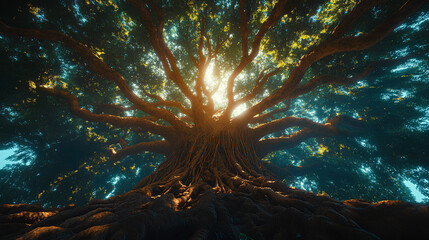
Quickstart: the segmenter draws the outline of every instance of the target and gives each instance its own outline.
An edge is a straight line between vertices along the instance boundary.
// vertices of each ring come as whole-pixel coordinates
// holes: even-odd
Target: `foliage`
[[[115,129],[108,124],[86,122],[70,114],[63,102],[35,91],[33,85],[46,85],[68,90],[79,98],[80,105],[97,112],[96,104],[121,104],[129,107],[129,102],[114,84],[88,70],[86,64],[73,52],[57,43],[15,38],[0,35],[0,65],[2,76],[0,122],[0,149],[16,148],[15,154],[9,158],[16,163],[0,170],[0,203],[27,202],[55,206],[84,203],[91,199],[102,198],[127,191],[143,177],[153,171],[162,160],[162,156],[148,153],[128,157],[120,161],[112,160],[105,149],[113,138],[125,138],[130,144],[161,138],[150,133],[136,133],[127,129]],[[367,129],[354,137],[310,139],[293,148],[268,154],[264,160],[283,166],[291,164],[299,167],[285,181],[290,185],[329,195],[338,199],[361,198],[373,201],[387,199],[414,200],[411,192],[404,184],[405,179],[414,183],[427,199],[429,195],[429,114],[428,62],[425,54],[408,60],[392,69],[380,68],[369,77],[348,86],[327,85],[293,100],[289,111],[275,115],[275,119],[287,116],[305,117],[317,122],[324,122],[336,115],[343,114],[363,119]],[[138,13],[124,1],[15,1],[13,6],[1,10],[1,21],[16,27],[47,29],[60,31],[87,45],[112,68],[122,74],[137,95],[149,102],[153,100],[143,94],[143,87],[151,93],[189,105],[184,95],[168,81],[148,39],[148,34],[140,22]],[[221,90],[215,98],[217,106],[225,106],[226,90],[226,78],[241,58],[241,37],[237,2],[228,0],[220,1],[163,1],[166,22],[164,32],[167,43],[178,62],[186,83],[191,85],[197,73],[188,55],[188,49],[197,56],[201,15],[208,16],[206,20],[207,35],[216,45],[229,36],[217,60],[211,66],[213,77],[209,80],[222,79]],[[347,12],[356,5],[356,1],[303,1],[295,11],[287,15],[264,36],[259,54],[237,79],[235,89],[242,90],[244,94],[252,90],[254,80],[264,67],[284,67],[282,74],[269,79],[263,92],[248,104],[254,104],[277,89],[283,77],[291,71],[301,56],[325,39]],[[427,30],[428,22],[427,4],[398,28],[384,40],[369,50],[336,54],[325,58],[312,65],[304,77],[305,82],[321,74],[352,76],[359,73],[373,61],[427,51],[428,45]],[[254,37],[276,1],[256,1],[250,1],[249,39]],[[353,35],[368,31],[378,22],[397,8],[397,3],[390,8],[377,7],[366,14],[349,34]],[[268,110],[285,107],[284,101]],[[132,109],[127,114],[146,115]],[[167,108],[178,115],[177,108]],[[206,82],[211,88],[216,84]]]

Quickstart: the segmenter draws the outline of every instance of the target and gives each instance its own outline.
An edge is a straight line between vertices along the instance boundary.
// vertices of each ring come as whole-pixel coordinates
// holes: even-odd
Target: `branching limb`
[[[202,33],[204,34],[204,38],[205,38],[208,50],[208,55],[211,59],[213,56],[213,50],[211,44],[210,38],[208,36],[206,32]]]
[[[192,113],[191,109],[186,108],[184,105],[179,102],[175,101],[171,101],[163,100],[164,101],[159,101],[154,104],[155,106],[160,107],[160,106],[173,107],[178,109],[184,114],[190,117],[192,117]]]
[[[123,116],[126,111],[138,110],[139,109],[135,106],[130,106],[126,107],[116,104],[92,104],[92,107],[93,105],[95,109],[95,113],[97,113],[97,111],[107,112],[110,114],[114,115],[118,115]],[[146,116],[144,117],[140,117],[140,118],[155,122],[161,118],[154,116]]]
[[[212,98],[214,94],[218,91],[221,83],[221,79],[222,78],[218,77],[216,86],[209,92],[209,96]]]
[[[289,117],[277,120],[267,124],[263,124],[261,127],[254,130],[254,137],[257,139],[267,134],[293,126],[306,127],[303,129],[289,135],[276,138],[269,138],[258,141],[260,156],[262,157],[270,152],[294,147],[309,138],[316,137],[327,137],[344,135],[343,136],[353,134],[354,130],[362,128],[363,122],[357,119],[342,115],[340,115],[331,119],[324,124],[317,123],[305,118],[301,118]]]
[[[268,118],[273,118],[275,114],[280,113],[281,113],[285,112],[289,110],[291,105],[291,100],[288,100],[285,107],[283,108],[279,108],[267,113],[263,114],[262,114],[251,119],[250,123],[254,124],[257,123],[264,123],[266,122]]]
[[[280,167],[274,164],[264,161],[262,162],[263,166],[272,173],[276,175],[279,179],[290,178],[294,176],[301,176],[318,167],[322,165],[320,161],[313,161],[309,163],[308,164],[306,160],[306,164],[302,166],[296,166],[291,164],[284,167]]]
[[[145,151],[148,151],[163,154],[165,155],[168,154],[168,149],[170,149],[169,143],[167,141],[163,140],[161,141],[145,142],[141,142],[137,144],[130,146],[121,144],[121,150],[117,151],[117,152],[113,149],[111,147],[112,158],[116,160],[120,160],[129,155],[134,155],[139,154]]]
[[[214,103],[211,95],[204,81],[205,75],[212,59],[216,57],[217,53],[215,54],[212,49],[211,45],[210,40],[205,30],[205,19],[203,16],[201,23],[200,38],[199,43],[199,47],[198,51],[200,59],[199,60],[199,65],[197,66],[198,70],[198,75],[196,79],[195,90],[197,94],[198,101],[203,105],[203,92],[207,99],[207,104],[204,109],[211,116],[214,112]],[[203,54],[204,39],[206,40],[208,51],[207,57]]]
[[[198,60],[195,58],[193,54],[190,46],[189,45],[189,40],[188,35],[186,32],[184,35],[184,43],[183,45],[188,54],[189,57],[196,68],[198,68],[199,64]]]
[[[194,123],[194,120],[191,118],[187,116],[186,116],[179,118],[183,121],[191,123]]]
[[[281,101],[289,98],[291,93],[299,84],[308,68],[314,63],[327,56],[340,52],[357,51],[366,49],[374,45],[384,39],[397,26],[420,7],[425,1],[423,0],[408,0],[403,6],[368,33],[355,36],[351,36],[340,38],[331,38],[326,41],[307,54],[302,57],[296,67],[291,72],[288,78],[284,82],[281,88],[280,88],[259,103],[250,108],[234,120],[243,124],[248,123],[253,116],[260,113],[266,109],[275,105]]]
[[[190,109],[186,108],[182,103],[175,101],[170,101],[164,100],[161,96],[154,94],[149,93],[145,88],[144,86],[141,86],[141,88],[144,94],[149,97],[153,99],[158,100],[158,102],[154,103],[155,108],[156,107],[159,107],[164,106],[177,108],[184,114],[191,116],[192,113]]]
[[[206,94],[207,100],[207,104],[205,109],[209,116],[213,115],[215,111],[214,101],[213,100],[211,92],[208,90],[203,80],[203,84],[202,89],[205,96]]]
[[[291,12],[295,7],[297,3],[291,3],[286,0],[281,0],[276,3],[270,15],[262,24],[252,43],[252,48],[250,54],[246,55],[241,58],[240,62],[229,77],[227,81],[227,87],[228,105],[223,115],[223,119],[229,120],[231,114],[235,104],[234,97],[234,90],[233,92],[234,85],[234,81],[236,78],[251,61],[253,61],[259,52],[260,45],[263,38],[268,30],[273,26],[280,20],[282,16]]]
[[[216,85],[210,92],[208,89],[204,81],[203,82],[203,87],[202,89],[205,96],[206,94],[207,100],[207,111],[210,116],[214,114],[215,112],[215,108],[213,99],[213,95],[217,92],[220,86],[221,82],[221,78],[219,77],[218,76]],[[227,36],[224,40],[218,43],[216,47],[212,52],[210,49],[210,44],[209,46],[209,50],[210,52],[209,57],[210,61],[214,58],[215,63],[215,67],[217,67],[216,64],[217,57],[220,49],[223,45],[229,38],[229,36]],[[207,36],[206,38],[209,43],[210,41],[208,37]],[[206,65],[208,66],[210,62]]]
[[[254,98],[258,94],[260,93],[263,88],[263,86],[267,81],[270,77],[274,76],[281,72],[284,69],[282,68],[278,68],[273,71],[269,73],[264,75],[264,71],[265,73],[266,69],[263,70],[255,82],[255,84],[251,92],[246,95],[242,98],[236,101],[236,106],[237,106],[246,102]]]
[[[195,102],[196,100],[194,95],[185,83],[177,65],[177,62],[171,51],[168,47],[163,36],[163,26],[162,9],[151,1],[147,4],[148,1],[131,0],[126,0],[131,4],[139,11],[142,23],[148,31],[150,36],[150,41],[155,51],[163,66],[164,71],[167,77],[173,81],[179,88],[186,97],[192,101],[190,102]],[[158,25],[154,22],[149,11],[149,8],[154,9],[158,19]]]
[[[195,96],[186,84],[180,72],[175,58],[165,41],[163,34],[163,22],[156,25],[153,20],[150,11],[153,4],[147,4],[147,1],[131,0],[126,0],[131,4],[139,11],[141,20],[142,23],[149,32],[150,42],[163,66],[164,71],[167,77],[173,81],[179,88],[184,95],[191,101],[192,107],[192,115],[196,124],[202,122],[204,118],[203,113],[204,115],[203,105],[201,99],[197,96]],[[162,9],[158,7],[155,12],[159,19],[162,19]],[[183,129],[186,127],[186,123],[181,121],[184,125]]]
[[[407,60],[423,54],[428,51],[424,51],[423,53],[415,54],[410,54],[404,57],[399,58],[395,59],[387,59],[374,62],[369,65],[360,73],[352,77],[345,77],[328,75],[324,75],[318,76],[310,80],[306,83],[298,87],[292,92],[288,98],[295,98],[299,96],[307,93],[313,90],[319,86],[328,84],[343,85],[349,85],[358,82],[358,81],[367,77],[375,70],[390,66],[399,64]]]
[[[331,33],[330,39],[334,39],[339,38],[343,36],[355,23],[358,19],[359,20],[362,15],[370,9],[387,1],[385,0],[363,0],[354,7],[349,14],[346,15],[339,25],[337,25]]]
[[[140,88],[146,96],[159,101],[164,101],[164,100],[161,96],[154,94],[149,93],[144,86],[145,85],[141,85],[141,88]]]
[[[96,111],[101,111],[106,112],[104,111],[111,112],[123,112],[135,110],[139,109],[135,106],[130,106],[126,107],[121,105],[115,104],[92,104]]]
[[[337,129],[331,128],[331,123],[323,124],[314,122],[311,120],[306,118],[292,117],[286,117],[276,120],[274,120],[268,123],[261,124],[252,130],[252,135],[255,139],[259,139],[266,135],[286,129],[292,127],[301,127],[310,128],[319,132],[324,131],[333,131]]]
[[[204,45],[205,25],[205,18],[203,17],[201,21],[201,25],[199,42],[198,46],[199,64],[197,67],[198,69],[198,73],[197,77],[195,81],[195,90],[199,104],[202,106],[203,102],[203,88],[205,88],[204,83],[204,79],[207,68],[210,61],[210,56],[206,57],[203,52]]]
[[[68,102],[71,113],[85,120],[93,122],[99,122],[112,124],[113,126],[121,128],[140,128],[148,131],[162,136],[169,140],[173,135],[173,127],[163,126],[150,121],[143,118],[133,117],[122,117],[106,114],[96,114],[89,111],[80,107],[78,102],[77,97],[66,91],[40,86],[39,85],[36,89],[41,92],[54,96],[62,98]]]
[[[179,128],[184,128],[185,126],[183,122],[182,122],[170,112],[164,109],[158,109],[152,106],[138,97],[130,88],[123,77],[117,72],[104,63],[90,48],[76,41],[70,37],[60,32],[49,30],[25,29],[11,27],[0,21],[0,33],[6,34],[11,36],[31,38],[50,41],[57,41],[62,43],[80,55],[87,63],[89,68],[96,73],[115,82],[125,97],[141,110],[149,114],[166,120],[171,124]]]
[[[122,138],[114,138],[116,139],[112,139],[107,142],[108,145],[119,144],[121,147],[122,148],[128,147],[128,144],[126,140]]]
[[[218,43],[214,49],[212,49],[211,41],[207,34],[205,30],[205,17],[201,21],[201,26],[198,47],[198,51],[199,59],[195,58],[192,53],[191,48],[188,43],[188,37],[185,33],[185,48],[191,60],[198,70],[198,75],[196,79],[195,90],[197,94],[197,98],[199,103],[203,103],[203,93],[207,98],[207,106],[200,106],[211,116],[214,112],[214,103],[212,97],[217,90],[220,84],[220,78],[217,85],[213,90],[209,91],[204,81],[204,77],[210,63],[214,58],[215,62],[222,45],[229,39],[229,35],[222,41]],[[206,41],[208,52],[206,57],[203,52],[204,40]]]
[[[212,49],[209,37],[208,36],[204,29],[203,25],[200,32],[199,47],[198,51],[200,56],[200,60],[195,58],[192,53],[191,48],[188,43],[189,42],[187,34],[185,34],[185,48],[191,60],[195,66],[198,70],[198,75],[196,80],[195,89],[199,102],[202,102],[202,92],[207,98],[207,105],[203,107],[206,112],[211,116],[214,112],[214,103],[212,98],[214,94],[219,88],[221,81],[219,78],[217,84],[213,90],[209,91],[204,81],[204,76],[210,63],[213,59],[216,61],[219,52],[224,43],[229,39],[229,35],[223,40],[216,45],[215,49]],[[204,39],[206,40],[208,49],[208,54],[207,59],[204,55],[202,49],[203,49]],[[203,19],[202,21],[202,25],[205,24]]]
[[[145,117],[140,117],[140,118],[150,121],[155,122],[159,120],[159,118],[154,116],[143,116]]]
[[[212,57],[214,59],[216,59],[219,52],[224,43],[229,40],[230,36],[229,38],[229,34],[226,38],[217,44],[213,52]]]
[[[199,74],[200,82],[200,88],[204,94],[207,98],[207,104],[205,109],[207,113],[211,116],[214,112],[214,102],[212,96],[214,95],[208,90],[207,86],[204,81],[204,77],[209,66],[211,60],[211,56],[209,56],[206,63],[204,65],[200,66],[199,71],[202,75],[200,76]],[[219,85],[220,83],[220,78],[218,84]]]
[[[248,55],[248,33],[247,24],[249,16],[249,2],[246,0],[239,0],[240,20],[240,29],[242,37],[242,57],[247,57]],[[247,4],[246,5],[246,6],[243,5]]]
[[[199,41],[198,50],[198,54],[200,59],[200,64],[202,64],[206,62],[206,58],[203,52],[204,45],[205,27],[205,19],[204,16],[201,20],[200,38]]]

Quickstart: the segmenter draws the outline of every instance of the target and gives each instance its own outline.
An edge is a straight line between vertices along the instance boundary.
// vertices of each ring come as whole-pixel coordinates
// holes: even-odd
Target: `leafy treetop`
[[[412,195],[404,184],[404,179],[416,183],[425,196],[429,196],[427,176],[427,124],[428,89],[425,57],[427,46],[427,4],[417,0],[403,1],[176,1],[93,1],[16,1],[14,6],[2,10],[0,26],[3,76],[1,94],[1,148],[19,148],[12,159],[20,163],[1,170],[2,202],[32,201],[51,204],[81,203],[93,198],[99,198],[123,191],[156,168],[163,158],[153,153],[168,154],[178,137],[228,128],[246,128],[259,156],[290,184],[329,194],[337,198],[394,199],[412,200]],[[103,149],[108,145],[111,156]],[[339,135],[344,138],[326,138]]]

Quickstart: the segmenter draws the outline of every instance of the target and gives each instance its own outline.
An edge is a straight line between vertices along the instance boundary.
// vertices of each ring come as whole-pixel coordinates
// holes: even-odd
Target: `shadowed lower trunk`
[[[415,239],[429,232],[426,224],[429,220],[429,206],[396,201],[385,201],[374,203],[358,200],[338,201],[327,196],[290,188],[274,178],[264,167],[253,146],[249,145],[244,134],[221,131],[209,134],[200,134],[196,137],[184,136],[172,146],[172,151],[156,171],[145,178],[130,191],[124,194],[104,200],[94,200],[83,206],[73,206],[57,209],[46,209],[33,205],[1,205],[0,210],[1,215],[0,232],[2,239],[203,239]]]
[[[268,173],[262,167],[263,164],[258,155],[252,141],[249,141],[249,137],[246,131],[236,131],[214,130],[201,133],[189,133],[180,137],[174,142],[171,152],[155,172],[141,181],[134,189],[152,186],[163,186],[165,189],[165,194],[170,192],[169,188],[176,186],[193,186],[203,181],[214,188],[215,192],[221,192],[228,193],[234,191],[234,187],[230,179],[245,179],[248,181],[253,181],[259,178],[264,178],[262,174]]]

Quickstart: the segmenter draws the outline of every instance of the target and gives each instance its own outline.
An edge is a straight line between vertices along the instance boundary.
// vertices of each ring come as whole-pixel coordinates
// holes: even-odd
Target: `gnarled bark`
[[[216,135],[211,134],[195,136],[195,141],[181,142],[171,148],[175,150],[157,170],[145,178],[129,192],[103,200],[94,200],[83,206],[70,206],[58,209],[46,209],[33,205],[0,205],[0,238],[5,239],[149,239],[239,239],[247,237],[254,239],[415,239],[429,233],[425,223],[429,221],[429,206],[395,201],[383,201],[374,203],[358,200],[338,201],[327,196],[287,187],[281,182],[272,178],[258,158],[244,140],[246,136],[239,132],[220,132]]]
[[[137,109],[151,115],[143,117],[126,117],[109,114],[97,114],[80,107],[77,97],[64,90],[38,86],[35,90],[67,100],[72,114],[88,121],[107,123],[119,128],[127,128],[136,132],[149,131],[166,139],[130,145],[120,138],[121,151],[113,152],[113,159],[119,159],[131,154],[149,151],[165,154],[167,159],[153,173],[146,177],[129,192],[104,200],[94,200],[83,206],[72,206],[56,209],[45,209],[32,205],[0,205],[0,239],[204,239],[237,239],[247,236],[254,239],[411,239],[424,234],[429,235],[429,230],[424,223],[429,222],[429,206],[393,201],[372,203],[361,200],[338,201],[328,197],[290,188],[277,179],[282,170],[261,161],[261,157],[273,151],[290,148],[310,138],[345,136],[353,133],[350,129],[359,129],[362,121],[341,115],[321,123],[291,116],[263,123],[268,118],[272,118],[274,114],[289,110],[291,100],[324,84],[350,84],[368,76],[376,67],[399,62],[414,56],[391,60],[382,60],[368,67],[361,73],[352,77],[318,76],[301,85],[302,78],[312,64],[332,54],[367,49],[379,42],[421,5],[425,2],[421,0],[409,0],[393,14],[367,33],[356,36],[346,36],[347,32],[364,13],[383,1],[362,1],[342,21],[325,41],[303,56],[279,89],[237,117],[231,120],[232,111],[235,107],[252,99],[259,93],[268,79],[282,71],[280,67],[267,74],[263,71],[257,79],[253,89],[241,99],[235,100],[234,82],[237,77],[258,55],[262,40],[268,31],[286,14],[292,13],[300,1],[279,0],[257,31],[249,49],[249,31],[247,27],[250,14],[247,0],[239,0],[241,43],[241,59],[227,80],[227,92],[228,104],[225,109],[215,109],[212,97],[219,85],[210,92],[204,82],[204,75],[211,61],[216,59],[221,47],[228,37],[213,49],[205,28],[205,17],[201,20],[197,60],[187,47],[190,57],[198,72],[194,92],[187,86],[181,74],[175,57],[165,41],[163,34],[164,18],[161,6],[155,1],[128,0],[139,12],[142,23],[148,32],[151,44],[156,53],[166,75],[191,102],[192,107],[188,110],[182,103],[164,99],[143,89],[144,94],[158,101],[154,104],[140,99],[131,89],[123,77],[97,57],[87,45],[78,42],[65,34],[55,31],[15,28],[0,22],[0,33],[12,36],[59,42],[78,53],[88,64],[89,69],[107,79],[114,81],[122,93],[133,105],[130,109],[115,105],[104,105],[122,111]],[[284,130],[290,127],[301,127],[299,131],[292,134],[275,138],[262,138],[267,135]],[[266,110],[285,100],[289,100],[285,108],[261,114]],[[160,106],[178,108],[186,117],[180,118]],[[170,125],[157,124],[158,119],[165,119]],[[261,123],[251,129],[249,123]],[[206,45],[208,54],[203,53]]]

